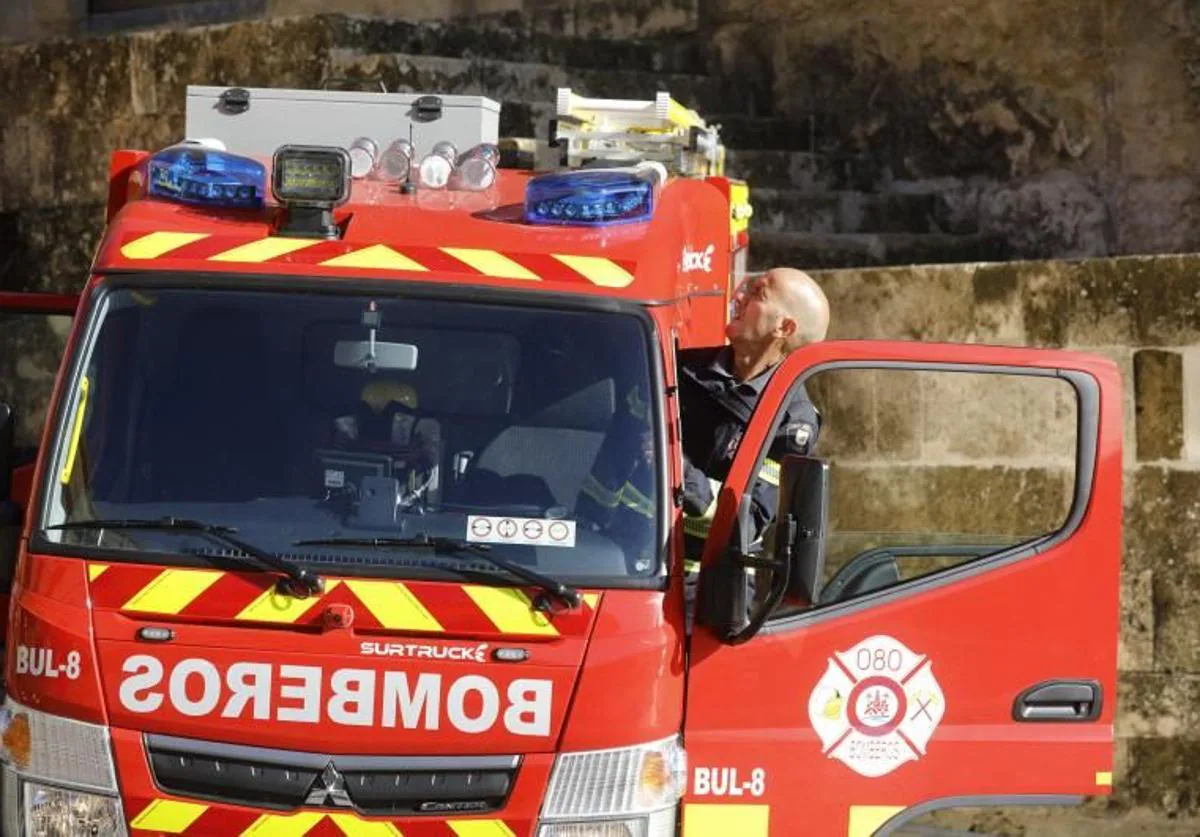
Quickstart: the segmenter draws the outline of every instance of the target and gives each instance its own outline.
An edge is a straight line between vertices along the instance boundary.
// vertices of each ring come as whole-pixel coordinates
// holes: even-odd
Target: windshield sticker
[[[808,709],[810,721],[821,740],[824,754],[841,761],[861,776],[876,778],[888,774],[906,762],[918,760],[925,755],[927,746],[945,711],[945,699],[928,657],[911,651],[904,644],[889,636],[872,636],[846,651],[834,653],[829,659],[827,668],[810,695]]]
[[[472,516],[467,519],[467,541],[481,543],[525,545],[571,548],[575,546],[576,523],[572,520],[485,516]]]

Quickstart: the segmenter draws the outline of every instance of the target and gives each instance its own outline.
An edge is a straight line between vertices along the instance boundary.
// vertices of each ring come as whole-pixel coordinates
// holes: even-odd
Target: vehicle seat
[[[818,595],[819,603],[825,604],[852,599],[873,591],[886,588],[899,582],[900,576],[895,556],[886,550],[880,550],[861,555],[841,568]]]
[[[477,456],[466,480],[466,501],[472,504],[532,504],[544,509],[555,504],[572,510],[586,475],[590,472],[615,412],[615,384],[611,378],[596,382],[549,405],[533,415],[505,428]]]

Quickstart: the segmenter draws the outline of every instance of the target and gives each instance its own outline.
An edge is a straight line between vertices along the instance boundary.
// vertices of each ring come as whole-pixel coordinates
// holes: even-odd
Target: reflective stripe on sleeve
[[[619,493],[619,502],[626,507],[643,516],[649,518],[654,518],[654,505],[651,499],[630,483],[626,482],[622,487]]]
[[[707,537],[716,511],[721,484],[716,480],[709,478],[712,499],[702,515],[698,516],[689,516],[685,514],[683,522],[685,534],[701,538]]]
[[[773,486],[778,487],[780,480],[780,465],[777,461],[768,458],[764,462],[758,473],[759,478]]]
[[[620,501],[620,492],[610,489],[589,473],[585,479],[581,489],[585,495],[604,508],[615,509]]]

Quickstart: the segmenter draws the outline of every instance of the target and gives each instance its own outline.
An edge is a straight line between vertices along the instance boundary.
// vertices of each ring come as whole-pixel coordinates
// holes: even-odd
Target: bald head
[[[780,267],[746,278],[735,295],[731,321],[726,325],[726,334],[734,350],[737,366],[752,370],[777,362],[785,355],[806,344],[824,339],[828,328],[830,313],[826,297],[814,280],[805,272],[793,268]]]
[[[785,350],[791,351],[803,345],[825,339],[830,319],[830,312],[827,298],[815,281],[805,272],[794,268],[776,267],[767,272],[766,277],[777,292],[777,298],[782,315],[795,321],[795,329],[785,340]]]

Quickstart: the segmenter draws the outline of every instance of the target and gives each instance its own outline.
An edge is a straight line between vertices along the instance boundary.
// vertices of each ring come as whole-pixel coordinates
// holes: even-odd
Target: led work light
[[[286,210],[287,216],[281,228],[283,234],[303,237],[336,238],[338,234],[332,215],[332,209],[349,199],[351,184],[351,162],[348,152],[340,147],[286,145],[277,149],[273,157],[271,187],[273,196]]]

